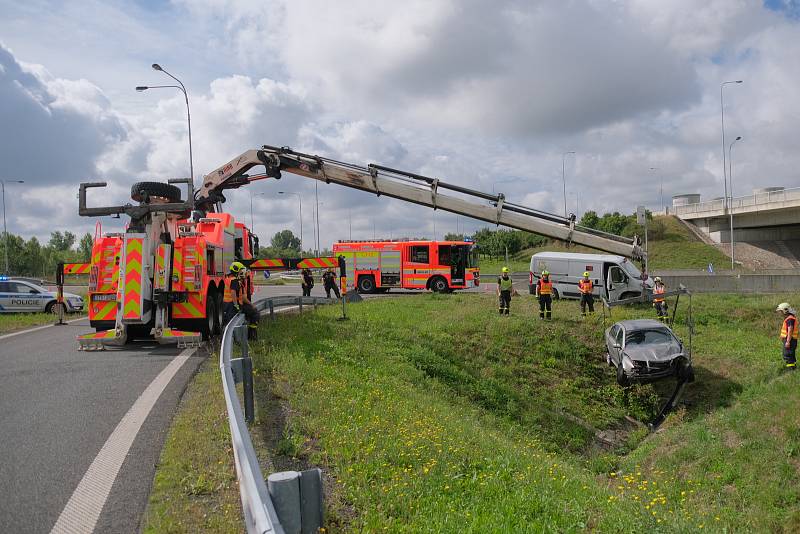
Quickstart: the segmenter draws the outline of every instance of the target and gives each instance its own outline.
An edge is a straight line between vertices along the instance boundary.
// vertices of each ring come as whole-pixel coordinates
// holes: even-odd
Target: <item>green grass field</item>
[[[649,265],[652,272],[661,269],[705,269],[709,262],[719,266],[729,263],[730,259],[716,248],[699,241],[692,235],[673,217],[656,217],[664,224],[665,232],[662,238],[649,240]],[[508,264],[504,260],[483,258],[479,264],[482,273],[489,274],[497,274],[503,266],[507,266],[514,272],[528,272],[531,256],[538,252],[549,251],[587,253],[602,253],[579,245],[568,246],[560,242],[555,242],[543,247],[526,249],[510,257]]]
[[[531,298],[515,299],[511,318],[498,317],[492,296],[454,294],[370,301],[350,308],[351,321],[335,322],[339,311],[333,307],[263,325],[255,352],[258,387],[280,397],[288,414],[278,446],[263,453],[272,457],[289,456],[323,468],[332,484],[328,497],[330,529],[349,531],[581,531],[691,531],[701,529],[763,531],[796,530],[800,516],[797,484],[800,416],[793,407],[799,396],[797,374],[781,375],[774,297],[694,296],[696,382],[688,387],[684,405],[654,435],[625,423],[625,414],[645,421],[654,414],[664,387],[641,386],[625,391],[615,385],[612,371],[604,365],[600,318],[582,321],[575,302],[557,301],[553,323],[534,321]],[[621,431],[615,447],[599,446],[590,429]],[[650,308],[614,310],[614,319],[653,314]],[[675,326],[688,342],[687,326]],[[684,321],[684,306],[677,320]]]

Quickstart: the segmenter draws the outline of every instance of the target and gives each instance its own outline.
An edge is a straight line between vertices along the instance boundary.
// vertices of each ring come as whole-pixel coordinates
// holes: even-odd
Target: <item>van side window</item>
[[[624,283],[626,279],[620,268],[616,267],[611,267],[611,281],[614,283]]]
[[[410,246],[410,261],[414,263],[429,263],[429,248],[428,244],[423,246]]]

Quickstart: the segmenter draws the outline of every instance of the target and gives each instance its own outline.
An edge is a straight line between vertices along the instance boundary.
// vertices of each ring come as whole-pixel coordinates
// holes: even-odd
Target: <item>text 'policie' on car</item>
[[[617,369],[617,382],[622,386],[627,386],[633,383],[646,383],[673,376],[680,380],[693,381],[694,375],[690,354],[670,328],[657,320],[647,319],[619,321],[606,330],[605,337],[608,364]]]
[[[0,277],[0,313],[34,312],[57,313],[57,293],[34,283],[25,280]],[[71,293],[64,293],[63,300],[66,312],[81,312],[84,307],[84,301],[81,296]]]

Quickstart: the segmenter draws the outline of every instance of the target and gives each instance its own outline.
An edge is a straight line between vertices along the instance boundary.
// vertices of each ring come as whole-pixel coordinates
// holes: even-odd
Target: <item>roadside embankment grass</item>
[[[241,509],[225,402],[216,357],[211,355],[203,364],[184,394],[169,431],[157,468],[147,510],[142,522],[144,532],[187,532],[239,533],[243,531]]]
[[[650,271],[661,269],[705,269],[710,262],[719,267],[731,262],[729,258],[718,249],[700,241],[693,235],[673,216],[662,216],[654,218],[664,227],[664,234],[648,241]],[[590,253],[595,254],[602,252],[579,245],[568,245],[562,242],[552,242],[547,245],[523,250],[510,257],[507,263],[502,259],[481,259],[479,264],[482,274],[498,274],[503,266],[508,266],[512,272],[528,272],[531,256],[536,253],[545,251],[556,252]]]
[[[800,461],[800,416],[793,407],[800,396],[797,375],[781,375],[774,297],[694,296],[696,382],[686,389],[686,402],[655,435],[632,432],[629,440],[607,450],[598,450],[585,426],[558,415],[568,413],[599,429],[617,429],[625,413],[644,419],[653,414],[656,388],[645,386],[624,391],[613,383],[613,371],[603,366],[599,319],[581,321],[576,302],[556,302],[554,323],[543,323],[533,318],[532,298],[514,299],[511,317],[498,317],[492,296],[458,294],[375,300],[350,307],[350,321],[337,322],[338,309],[328,308],[298,317],[284,317],[261,328],[262,340],[254,351],[258,389],[269,387],[288,405],[281,450],[268,451],[271,455],[288,454],[322,467],[334,485],[329,497],[331,527],[351,531],[520,531],[593,529],[598,531],[793,530],[798,526],[800,489],[793,483]],[[614,320],[653,315],[650,307],[614,309]],[[684,322],[688,298],[683,297],[677,321]],[[687,326],[675,326],[688,345]]]
[[[58,317],[56,314],[42,313],[5,313],[0,315],[0,335],[10,333],[28,328],[52,324],[58,321]],[[64,321],[80,318],[80,314],[68,314],[64,316]]]

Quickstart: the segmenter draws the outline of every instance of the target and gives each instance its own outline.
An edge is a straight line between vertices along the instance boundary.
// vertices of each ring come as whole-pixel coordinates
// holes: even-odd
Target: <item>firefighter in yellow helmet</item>
[[[497,284],[497,294],[499,298],[499,311],[500,315],[508,315],[510,311],[510,307],[512,292],[512,280],[510,276],[510,271],[508,267],[503,267],[501,275],[498,279]]]
[[[590,278],[590,274],[588,271],[583,273],[583,277],[579,280],[578,284],[581,295],[581,299],[580,303],[582,316],[586,318],[586,307],[588,306],[590,314],[594,315],[593,294],[593,283]]]
[[[225,286],[223,297],[223,326],[227,324],[239,311],[241,303],[241,295],[243,288],[240,277],[246,268],[241,262],[235,261],[230,264],[228,275],[227,273],[224,280]]]
[[[786,369],[794,370],[796,366],[796,351],[798,340],[798,328],[796,312],[788,303],[784,302],[777,306],[776,311],[783,315],[783,321],[780,333],[780,337],[782,344],[783,357]]]
[[[539,311],[540,318],[550,320],[552,312],[552,302],[553,286],[549,275],[551,274],[546,270],[542,270],[540,279],[537,282],[535,289],[535,294],[539,301],[540,313]]]

